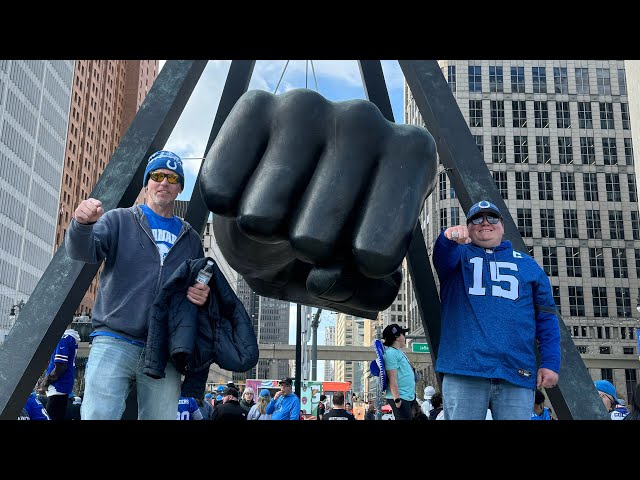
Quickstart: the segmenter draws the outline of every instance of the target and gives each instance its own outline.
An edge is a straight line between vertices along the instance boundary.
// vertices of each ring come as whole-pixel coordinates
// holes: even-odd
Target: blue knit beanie
[[[173,171],[179,175],[182,188],[184,190],[184,172],[181,158],[173,152],[162,150],[152,154],[149,158],[148,163],[144,173],[143,182],[143,188],[147,185],[150,173],[156,170],[163,169],[168,169]]]

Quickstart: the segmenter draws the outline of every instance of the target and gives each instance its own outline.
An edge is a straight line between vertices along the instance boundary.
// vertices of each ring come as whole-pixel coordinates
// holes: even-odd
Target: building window
[[[614,278],[628,278],[628,270],[626,254],[626,250],[622,248],[615,248],[615,247],[611,249],[612,255],[612,266],[613,270]]]
[[[558,142],[559,160],[560,164],[573,164],[572,146],[572,142],[571,137],[558,137]]]
[[[619,202],[621,201],[621,195],[619,179],[619,174],[607,173],[605,175],[605,183],[607,195],[607,201],[612,202],[612,201]]]
[[[549,121],[548,106],[546,101],[534,101],[534,124],[535,128],[549,128]]]
[[[599,210],[585,210],[586,217],[587,231],[587,235],[589,239],[601,239],[602,236],[601,231],[601,225],[600,214]]]
[[[545,67],[534,66],[532,69],[532,73],[533,93],[547,93],[546,75],[546,71]]]
[[[491,100],[490,103],[491,127],[505,127],[505,122],[504,101]]]
[[[627,335],[626,334],[626,327],[622,326],[621,328],[620,326],[620,338],[622,339],[626,339]]]
[[[560,287],[558,286],[552,286],[552,289],[554,301],[555,304],[559,314],[561,313],[561,302]]]
[[[592,287],[592,294],[594,313],[594,317],[608,317],[608,305],[606,287]],[[601,338],[601,328],[600,327],[599,338]]]
[[[576,86],[576,90],[578,94],[590,94],[589,87],[589,79],[588,68],[575,68]]]
[[[617,312],[617,317],[631,317],[631,306],[630,289],[625,287],[615,287],[615,291]]]
[[[640,249],[634,249],[635,256],[636,272],[636,277],[640,278]],[[639,296],[640,298],[640,293]]]
[[[448,83],[453,94],[457,92],[456,68],[456,66],[454,65],[449,65],[448,68]]]
[[[501,171],[494,171],[492,174],[498,190],[503,199],[508,199],[508,189],[507,172]]]
[[[517,221],[518,229],[522,237],[533,237],[532,218],[531,209],[519,208],[517,210]]]
[[[530,185],[530,181],[529,172],[515,172],[516,180],[516,198],[520,200],[531,200],[530,192],[531,188]]]
[[[542,246],[543,265],[543,269],[547,276],[558,276],[558,266],[557,251],[557,247],[548,247]],[[560,305],[559,304],[556,300],[556,305]]]
[[[613,103],[605,102],[599,102],[600,111],[600,115],[601,129],[614,129]]]
[[[482,100],[469,100],[469,123],[471,127],[483,127],[483,118]]]
[[[569,296],[570,316],[585,316],[584,299],[583,291],[583,287],[579,286],[569,286],[568,289]]]
[[[598,278],[604,278],[605,276],[604,258],[603,253],[603,249],[599,247],[594,248],[589,248],[589,255],[590,263],[591,277]]]
[[[441,210],[440,208],[440,229],[442,230],[447,228],[448,227],[447,212],[446,208],[442,208]]]
[[[611,353],[611,349],[610,346],[602,346],[599,348],[600,354],[609,354]]]
[[[512,93],[525,93],[525,84],[524,67],[511,67],[511,89]]]
[[[614,210],[609,210],[609,216],[610,238],[613,239],[624,239],[624,225],[622,211]]]
[[[599,197],[598,192],[597,173],[583,173],[584,197],[585,201],[598,201]]]
[[[469,92],[482,92],[481,71],[481,66],[471,66],[471,64],[468,68],[469,84]]]
[[[628,355],[633,355],[635,352],[633,347],[623,347],[623,354]]]
[[[605,328],[604,326],[605,338],[606,339],[611,339],[610,328],[611,327],[606,326]]]
[[[594,145],[594,141],[593,137],[580,137],[581,159],[583,165],[595,165],[596,161],[595,149]]]
[[[640,215],[638,211],[634,210],[630,212],[631,214],[632,232],[634,241],[635,240],[640,240],[640,221],[639,219]]]
[[[613,370],[609,368],[604,368],[602,369],[601,370],[601,378],[610,382],[613,382]]]
[[[559,94],[568,94],[568,84],[567,67],[554,67],[554,93]]]
[[[590,102],[578,102],[578,109],[579,129],[592,129],[593,127],[592,115],[591,104]]]
[[[556,108],[557,128],[570,128],[571,126],[569,107],[569,102],[562,102],[556,101]]]
[[[540,209],[541,238],[555,238],[555,228],[554,209]]]
[[[553,191],[552,176],[552,172],[538,172],[538,182],[539,200],[553,200]]]
[[[586,354],[587,352],[587,347],[585,346],[576,346],[577,349],[580,354]]]
[[[565,247],[566,264],[567,272],[567,276],[572,277],[582,277],[581,265],[580,252],[580,247]]]
[[[574,209],[563,209],[564,236],[566,238],[579,238],[578,232],[577,211]]]
[[[460,223],[460,218],[459,207],[451,207],[451,225],[459,225]]]
[[[619,95],[627,95],[627,89],[626,80],[625,69],[618,69],[618,79],[619,91]]]
[[[562,172],[560,173],[561,181],[561,194],[563,200],[576,200],[575,182],[573,173]]]
[[[512,106],[513,122],[512,124],[514,128],[523,128],[527,126],[526,109],[526,101],[512,101]]]
[[[617,156],[616,139],[614,138],[603,137],[602,140],[603,155],[604,165],[614,165],[614,166],[618,164],[617,160]]]
[[[484,153],[483,136],[481,135],[473,135],[474,139],[479,150],[482,155]]]
[[[492,135],[492,163],[506,163],[506,145],[505,136],[500,136]]]
[[[633,156],[633,152],[632,139],[630,138],[624,138],[624,143],[625,159],[626,165],[633,165],[634,163]]]
[[[550,163],[551,159],[549,136],[536,136],[536,153],[537,163]]]
[[[490,88],[490,92],[494,92],[503,93],[503,82],[504,84],[503,75],[503,66],[489,66],[489,74]]]
[[[629,113],[628,104],[626,103],[621,103],[620,106],[621,106],[621,110],[622,124],[624,130],[630,130],[630,117]]]
[[[599,95],[611,95],[610,73],[608,68],[596,68],[597,86]]]
[[[515,163],[529,163],[528,154],[528,140],[527,136],[514,136],[514,159]]]
[[[444,201],[447,197],[447,177],[446,172],[442,171],[439,175],[439,199]]]

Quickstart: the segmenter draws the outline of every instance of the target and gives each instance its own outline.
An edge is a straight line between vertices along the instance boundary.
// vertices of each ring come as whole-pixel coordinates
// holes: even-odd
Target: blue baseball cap
[[[616,395],[616,391],[614,386],[609,381],[605,380],[598,380],[594,382],[594,384],[597,390],[609,395],[614,399],[616,403],[620,403]]]
[[[222,395],[218,395],[216,398],[216,401],[222,401],[224,397]]]
[[[216,390],[218,393],[222,393],[224,391],[225,387],[226,386],[220,385],[219,385]]]
[[[496,205],[486,200],[482,200],[474,204],[469,210],[467,214],[467,223],[469,223],[473,218],[479,214],[484,213],[492,213],[502,219],[504,219],[500,211]]]
[[[210,393],[207,393],[205,396],[206,399],[209,399],[213,397],[214,396]]]
[[[173,171],[179,175],[182,188],[184,189],[184,173],[182,159],[174,153],[170,151],[161,150],[151,155],[148,160],[148,163],[145,169],[143,180],[143,188],[147,185],[150,173],[156,170],[163,169],[168,169]]]
[[[267,389],[262,389],[260,392],[260,397],[270,396],[271,394],[269,390]]]

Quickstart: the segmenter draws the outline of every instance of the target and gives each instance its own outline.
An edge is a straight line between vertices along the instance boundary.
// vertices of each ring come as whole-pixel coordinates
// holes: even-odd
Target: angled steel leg
[[[255,64],[256,60],[235,60],[231,63],[224,87],[210,134],[205,150],[205,157],[206,157],[212,144],[224,122],[237,101],[247,90]],[[186,221],[202,236],[206,225],[208,216],[210,212],[203,199],[200,192],[200,174],[204,162],[202,162],[189,203],[185,217]]]
[[[0,419],[16,419],[33,388],[36,381],[46,368],[49,358],[66,327],[70,322],[87,289],[99,268],[99,264],[87,264],[69,259],[63,243],[55,254],[27,302],[0,351]],[[102,200],[105,211],[118,207],[130,207],[140,191],[145,167],[145,161],[151,154],[164,146],[208,61],[168,61],[154,83],[145,100],[90,196]]]
[[[407,256],[409,271],[413,280],[413,285],[426,339],[430,346],[430,353],[434,367],[436,362],[440,338],[440,308],[439,297],[419,219],[413,233]],[[359,64],[365,90],[368,99],[376,105],[387,120],[394,122],[394,117],[380,61],[360,60]],[[441,375],[437,375],[437,381],[441,385]]]
[[[493,180],[444,76],[436,61],[418,61],[400,60],[399,63],[427,128],[436,140],[441,163],[444,165],[464,210],[468,211],[472,204],[482,199],[489,199],[504,213],[505,227],[505,237],[511,241],[515,249],[527,252],[526,246]],[[545,390],[559,419],[602,419],[607,415],[586,367],[570,336],[563,319],[558,315],[560,325],[562,362],[559,374],[559,384],[554,388]]]

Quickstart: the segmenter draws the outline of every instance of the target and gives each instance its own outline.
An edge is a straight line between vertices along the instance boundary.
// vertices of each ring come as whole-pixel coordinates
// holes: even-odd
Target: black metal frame
[[[38,378],[46,366],[49,356],[80,303],[100,266],[71,260],[62,245],[57,251],[26,304],[0,351],[0,419],[15,419]],[[465,210],[481,199],[490,199],[505,213],[505,235],[518,250],[526,251],[526,247],[478,149],[437,62],[429,61],[401,60],[400,65],[427,128],[436,140],[439,156]],[[168,61],[159,75],[91,195],[101,200],[105,210],[132,205],[139,191],[145,166],[144,161],[150,154],[164,146],[208,61]],[[606,413],[586,368],[560,316],[562,362],[558,387],[546,391],[559,419],[603,419]],[[440,315],[439,298],[421,227],[418,221],[408,252],[408,261],[425,333],[430,344],[434,364],[437,357],[440,334]],[[247,90],[256,60],[232,62],[206,148],[206,154],[236,101]],[[390,102],[380,62],[360,60],[359,64],[366,94],[388,120],[394,121]],[[200,193],[198,176],[185,218],[202,234],[209,214]],[[301,318],[298,306],[296,359],[299,366]],[[296,369],[296,391],[299,387],[299,368]]]

